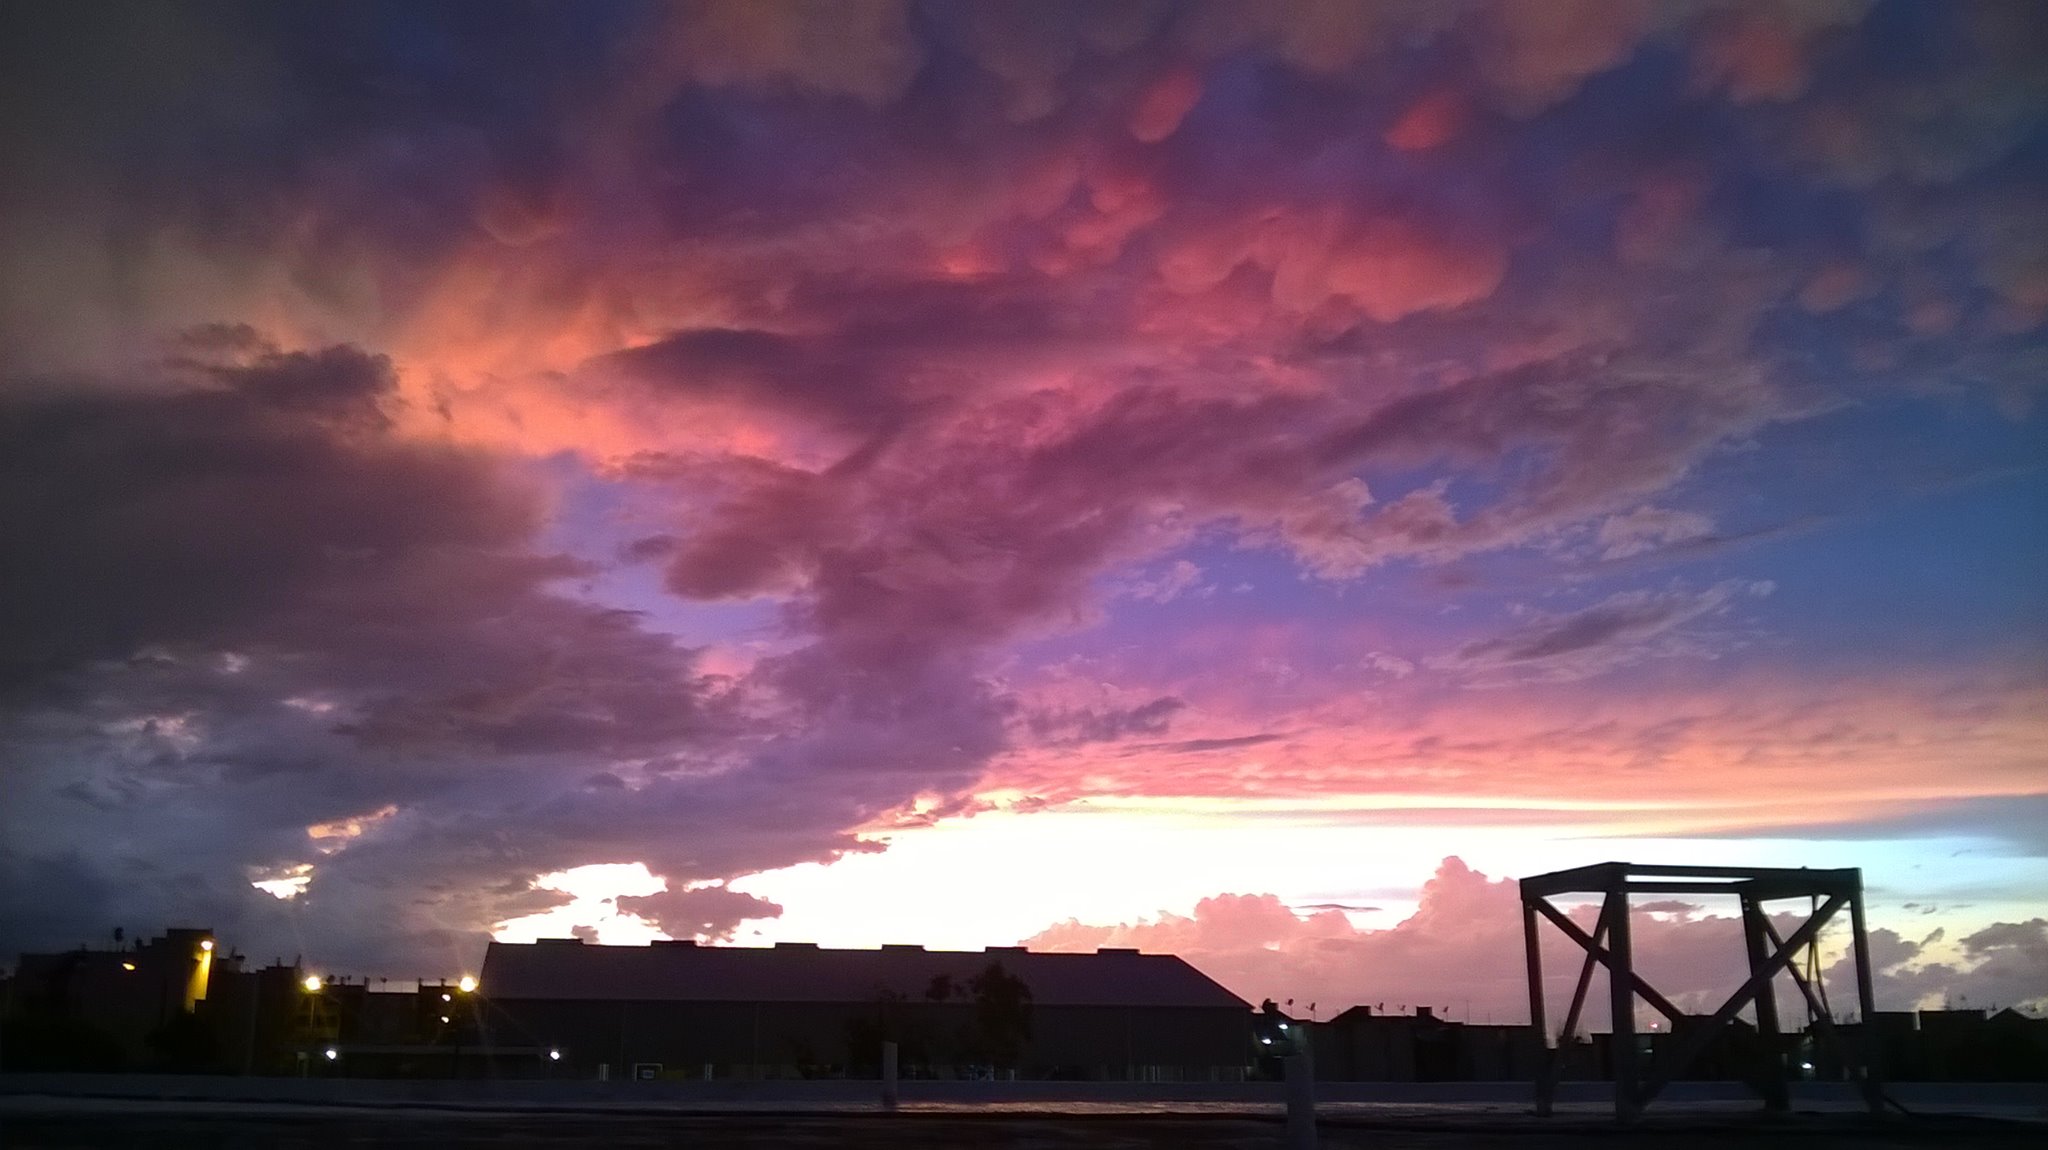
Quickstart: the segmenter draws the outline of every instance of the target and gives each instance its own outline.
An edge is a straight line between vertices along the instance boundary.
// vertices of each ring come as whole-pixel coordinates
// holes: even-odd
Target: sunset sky
[[[393,978],[474,969],[489,936],[1133,947],[1181,952],[1241,994],[1525,1018],[1513,877],[1604,860],[1865,868],[1885,1006],[2048,1004],[2048,15],[2038,3],[1904,0],[1148,3],[50,3],[0,2],[0,957],[181,925],[210,926],[250,956]],[[1723,906],[1644,906],[1643,966],[1699,1001],[1741,962]]]

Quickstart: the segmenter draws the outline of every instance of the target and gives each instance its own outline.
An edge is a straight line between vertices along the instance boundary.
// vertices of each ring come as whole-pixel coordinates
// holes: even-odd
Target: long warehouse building
[[[955,953],[908,946],[841,950],[788,942],[769,948],[702,946],[689,942],[658,942],[645,946],[588,945],[573,939],[489,944],[478,992],[487,1042],[553,1051],[558,1072],[575,1076],[657,1078],[783,1078],[873,1074],[884,1042],[896,1042],[904,1077],[1002,1077],[1211,1082],[1241,1078],[1252,1060],[1251,1006],[1176,956],[1107,948],[1091,953],[1035,953],[1019,946]]]

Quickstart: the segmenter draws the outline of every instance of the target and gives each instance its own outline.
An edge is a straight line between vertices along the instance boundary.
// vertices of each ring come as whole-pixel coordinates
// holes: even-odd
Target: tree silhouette
[[[968,989],[972,995],[978,1042],[996,1068],[1014,1069],[1025,1045],[1032,1036],[1033,995],[1029,987],[1022,979],[1007,972],[1000,962],[995,962],[968,981]]]

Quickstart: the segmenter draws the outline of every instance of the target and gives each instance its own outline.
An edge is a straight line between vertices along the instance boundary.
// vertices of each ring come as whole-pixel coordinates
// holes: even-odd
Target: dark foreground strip
[[[1045,1150],[1086,1147],[1268,1150],[1281,1144],[1281,1121],[1242,1116],[877,1114],[869,1115],[726,1114],[714,1115],[523,1114],[516,1116],[407,1111],[306,1115],[23,1113],[0,1114],[0,1145],[13,1150],[74,1150],[87,1147],[233,1150],[370,1147],[448,1150],[495,1148],[793,1147],[802,1150],[930,1150],[952,1147]],[[1731,1144],[1768,1150],[1828,1150],[1954,1147],[1966,1150],[2035,1150],[2045,1143],[2042,1125],[1968,1118],[1877,1121],[1829,1114],[1771,1120],[1736,1115],[1696,1118],[1672,1115],[1624,1127],[1600,1120],[1495,1117],[1482,1120],[1337,1118],[1321,1123],[1323,1145],[1331,1150],[1447,1150],[1457,1147],[1545,1150],[1570,1147],[1645,1147],[1654,1150],[1728,1150]]]

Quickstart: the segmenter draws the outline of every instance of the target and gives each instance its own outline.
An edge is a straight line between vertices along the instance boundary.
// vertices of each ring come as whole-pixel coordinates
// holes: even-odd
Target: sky
[[[1598,861],[1863,868],[1883,1008],[2048,1004],[2048,20],[2039,5],[1898,0],[1152,3],[4,3],[0,2],[0,952],[60,948],[176,925],[207,925],[254,958],[392,978],[474,970],[489,937],[1142,948],[1182,953],[1242,996],[1526,1019],[1514,878]],[[1729,906],[1673,898],[1639,906],[1642,968],[1681,1004],[1716,1005],[1742,962]]]

